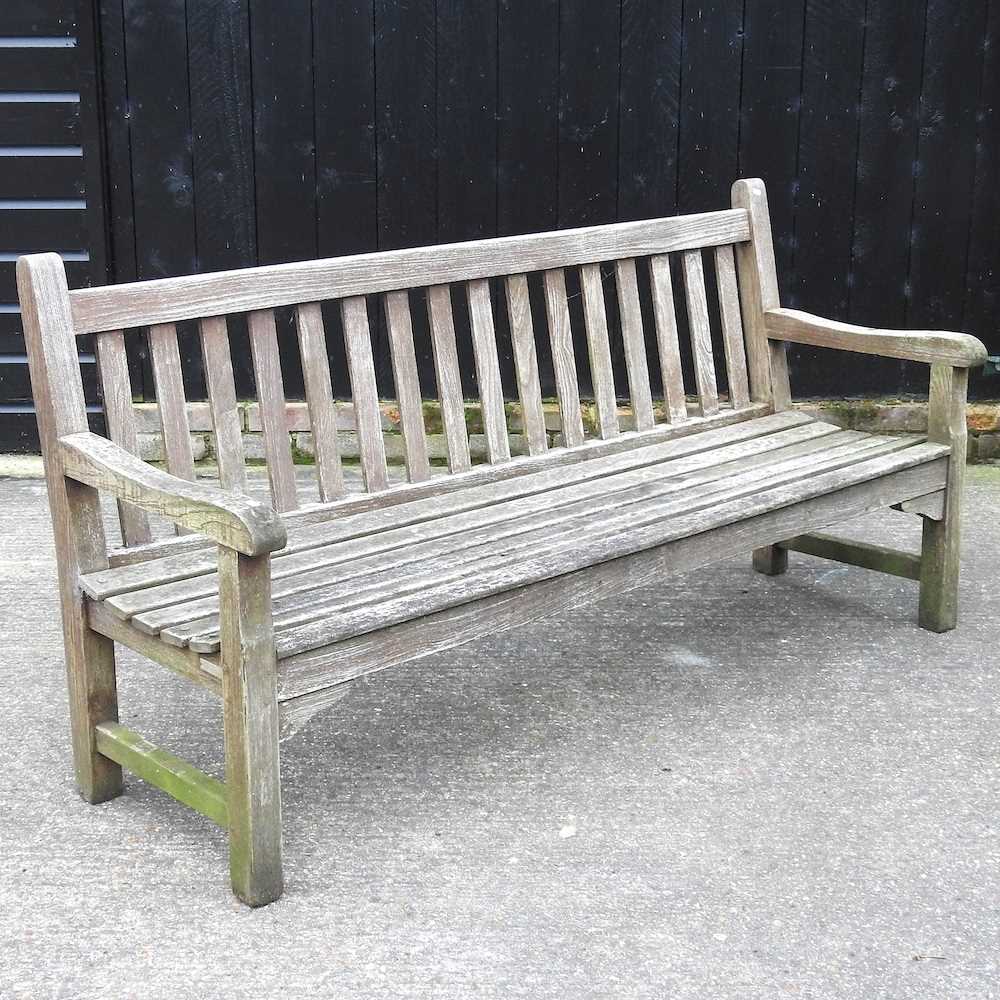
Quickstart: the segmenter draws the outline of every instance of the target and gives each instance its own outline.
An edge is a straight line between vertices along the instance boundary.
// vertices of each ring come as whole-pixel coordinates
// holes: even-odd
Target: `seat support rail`
[[[226,789],[224,783],[204,773],[186,761],[154,745],[129,728],[113,721],[96,725],[96,742],[98,752],[210,819],[225,829],[229,825]]]

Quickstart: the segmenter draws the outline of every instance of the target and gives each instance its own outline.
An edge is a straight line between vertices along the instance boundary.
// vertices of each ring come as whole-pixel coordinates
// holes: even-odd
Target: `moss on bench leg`
[[[227,797],[230,838],[230,869],[234,894],[250,906],[260,906],[276,900],[283,893],[278,713],[276,664],[271,611],[270,556],[248,557],[221,546],[219,552],[220,603]]]
[[[780,575],[786,572],[788,567],[788,554],[787,550],[777,545],[769,545],[753,550],[752,562],[754,570],[765,575],[772,576]]]
[[[967,438],[965,417],[968,377],[968,370],[935,363],[931,370],[928,421],[928,439],[951,447],[942,519],[923,518],[919,610],[919,626],[934,632],[945,632],[957,626],[961,504],[966,464]]]

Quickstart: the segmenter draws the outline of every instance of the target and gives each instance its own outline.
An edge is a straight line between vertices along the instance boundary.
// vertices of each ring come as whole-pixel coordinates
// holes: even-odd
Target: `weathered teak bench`
[[[282,893],[279,734],[332,702],[359,676],[746,550],[762,573],[781,573],[790,548],[919,580],[919,624],[939,632],[955,626],[967,370],[986,358],[980,341],[962,334],[875,331],[780,308],[765,193],[759,180],[735,184],[729,211],[67,292],[63,264],[54,253],[21,258],[18,280],[56,541],[77,779],[84,798],[96,804],[121,793],[123,765],[229,829],[233,890],[250,905],[266,904]],[[791,410],[785,342],[908,359],[930,364],[930,428],[927,440],[846,432]],[[114,652],[116,641],[208,688],[224,700],[225,784],[151,745],[118,722]],[[316,456],[319,502],[301,503],[289,446],[274,309],[293,307]],[[247,314],[273,504],[248,498],[226,317]],[[222,489],[195,481],[175,324],[191,319],[198,323]],[[323,315],[323,300],[338,301],[356,417],[365,494],[344,496]],[[385,313],[403,434],[407,484],[388,485],[366,296],[379,296]],[[124,338],[147,329],[169,472],[139,461]],[[414,288],[425,289],[449,474],[431,474],[410,314]],[[920,555],[837,540],[815,530],[890,505],[924,517]],[[453,291],[469,313],[488,462],[471,464],[454,330]],[[561,446],[547,448],[528,280],[544,287],[544,313],[562,421]],[[527,457],[510,454],[493,312],[507,308]],[[94,333],[110,441],[88,431],[76,341]],[[615,295],[634,424],[624,431],[617,414],[605,296]],[[697,407],[686,406],[670,258],[682,273]],[[579,272],[587,356],[575,351],[564,274]],[[98,501],[101,491],[118,498],[124,546],[108,551]],[[598,435],[585,441],[576,370],[589,363]],[[646,337],[661,364],[665,419],[657,423],[649,382]],[[174,521],[177,535],[153,541],[147,513]],[[706,295],[703,249],[710,251],[719,295]],[[648,275],[653,330],[644,331],[640,292]],[[713,351],[709,302],[717,305],[723,351]],[[725,366],[729,398],[720,400],[716,372]],[[504,302],[492,302],[490,279],[500,279]]]

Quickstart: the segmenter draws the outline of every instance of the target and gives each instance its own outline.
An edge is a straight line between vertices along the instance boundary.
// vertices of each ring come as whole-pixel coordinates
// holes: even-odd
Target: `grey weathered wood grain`
[[[338,565],[341,576],[357,576],[364,562],[375,554],[447,536],[456,537],[463,531],[515,518],[521,514],[552,509],[575,500],[617,493],[620,489],[660,478],[679,479],[679,488],[694,484],[693,474],[722,465],[721,476],[730,473],[738,462],[752,460],[756,455],[809,442],[831,442],[831,435],[840,434],[839,440],[854,440],[863,437],[855,432],[839,432],[833,425],[806,420],[779,427],[777,420],[768,433],[720,435],[712,431],[703,436],[714,439],[714,444],[703,448],[698,438],[649,448],[640,453],[627,453],[604,460],[467,490],[444,497],[413,501],[407,505],[350,516],[290,537],[287,547],[275,556],[271,567],[275,595],[284,591],[282,580],[309,570]],[[163,582],[148,574],[140,581],[133,574],[130,589],[119,579],[117,587],[104,580],[107,606],[124,619],[218,592],[212,561],[198,560],[160,573],[169,578],[177,569],[189,575]],[[85,577],[81,584],[89,594],[100,590],[92,578]]]
[[[735,182],[732,188],[733,207],[746,209],[750,226],[750,240],[738,243],[735,248],[752,399],[756,401],[771,400],[776,410],[788,407],[791,398],[786,357],[783,345],[769,341],[765,327],[763,313],[780,307],[776,268],[766,191],[760,179],[743,179]]]
[[[466,284],[474,354],[479,390],[488,462],[496,464],[508,461],[511,457],[506,422],[504,402],[489,284],[486,279],[473,279]]]
[[[279,662],[279,699],[290,699],[455,646],[573,608],[586,606],[662,579],[664,575],[680,573],[724,558],[734,551],[746,550],[882,508],[914,492],[921,492],[943,475],[940,465],[932,462],[728,524],[711,531],[689,536],[535,584],[522,586],[293,656]]]
[[[434,285],[632,257],[639,257],[696,247],[739,242],[749,237],[747,213],[738,209],[701,214],[385,252],[168,279],[73,291],[71,301],[73,324],[77,333],[136,327],[202,317],[226,311],[236,313],[429,285]]]
[[[164,446],[164,451],[168,472],[180,478],[194,481],[195,475],[193,452],[188,421],[180,355],[175,327],[171,324],[151,326],[148,332],[148,343]]]
[[[688,418],[680,355],[680,350],[669,258],[663,255],[650,258],[650,280],[659,357],[660,361],[666,416],[669,423],[678,424],[685,422]]]
[[[628,382],[636,429],[641,431],[651,428],[654,424],[653,410],[635,262],[631,257],[615,261],[615,272]]]
[[[873,543],[845,540],[823,533],[801,534],[780,543],[781,548],[913,580],[920,579],[920,557],[916,554]]]
[[[55,253],[21,257],[16,264],[17,285],[52,519],[69,694],[70,725],[76,781],[82,797],[93,804],[119,796],[122,788],[121,767],[98,752],[94,729],[99,723],[119,720],[113,642],[88,627],[80,583],[81,575],[107,567],[106,545],[98,495],[95,489],[66,478],[59,438],[88,430],[88,424],[76,341],[74,337],[64,263]]]
[[[527,278],[523,273],[507,276],[504,283],[515,368],[524,434],[529,455],[538,455],[546,451],[548,446],[538,369],[537,357]]]
[[[715,268],[730,399],[733,407],[743,407],[749,404],[750,398],[746,354],[733,246],[715,247]]]
[[[446,440],[449,471],[453,473],[463,472],[472,468],[465,415],[463,393],[458,362],[450,289],[447,285],[437,285],[427,289],[427,302],[443,427]]]
[[[894,507],[904,513],[910,513],[940,521],[944,516],[944,507],[945,491],[937,491],[937,492],[904,501]]]
[[[719,403],[707,300],[701,251],[695,250],[683,253],[683,270],[692,349],[696,379],[702,415],[710,415],[718,411]]]
[[[252,358],[257,389],[258,405],[262,426],[267,467],[273,504],[278,511],[294,510],[298,505],[296,485],[286,411],[286,405],[274,313],[270,310],[250,312],[247,318]]]
[[[226,319],[223,315],[201,319],[200,327],[204,372],[213,426],[213,451],[218,464],[220,481],[224,489],[243,493],[246,489],[246,477],[241,416],[238,410]]]
[[[394,379],[399,408],[407,477],[410,482],[420,482],[431,477],[424,420],[422,396],[419,382],[414,345],[408,293],[404,291],[394,291],[384,295],[384,309],[389,336]]]
[[[94,342],[96,359],[101,386],[105,419],[109,437],[131,454],[138,454],[138,439],[123,331],[114,331],[96,335]],[[152,540],[148,518],[144,512],[124,502],[119,502],[118,508],[123,541],[127,545],[145,544]]]
[[[252,556],[283,547],[287,538],[284,524],[266,503],[204,484],[179,479],[140,460],[109,440],[87,431],[61,436],[53,450],[57,451],[65,476],[174,521],[214,539],[221,544]]]
[[[669,489],[639,490],[636,499],[612,494],[606,507],[585,500],[576,508],[561,508],[553,518],[548,510],[528,518],[527,533],[512,543],[509,525],[485,531],[488,542],[466,571],[455,541],[450,540],[442,557],[427,559],[415,566],[411,578],[400,572],[374,600],[369,600],[356,581],[322,588],[273,603],[279,650],[283,649],[284,636],[315,623],[318,635],[351,623],[360,632],[384,615],[426,613],[427,592],[449,599],[462,592],[475,593],[485,578],[494,581],[490,586],[522,584],[522,573],[545,566],[543,576],[558,575],[565,560],[587,560],[587,553],[600,552],[607,539],[626,547],[649,526],[669,526],[698,510],[730,509],[738,499],[753,505],[759,495],[791,483],[805,496],[811,495],[812,483],[831,470],[862,469],[862,478],[880,473],[872,464],[876,455],[891,466],[904,450],[907,454],[903,467],[940,456],[942,449],[896,438],[881,438],[849,433],[849,439],[833,448],[819,443],[791,449],[794,457],[782,458],[782,453],[758,455],[749,470],[689,487],[682,481],[680,492]],[[218,623],[215,615],[161,630],[162,639],[211,653],[218,645]],[[515,533],[525,525],[514,522]]]
[[[580,267],[580,277],[592,383],[594,393],[599,437],[606,439],[617,437],[620,432],[617,411],[617,399],[607,322],[602,276],[599,264],[587,264]]]
[[[969,368],[984,364],[987,358],[986,348],[978,339],[968,334],[906,330],[898,331],[867,328],[825,319],[798,310],[775,308],[764,311],[764,324],[767,335],[770,339],[926,363]]]
[[[88,624],[94,631],[139,653],[179,675],[203,686],[221,697],[221,670],[216,662],[207,660],[190,650],[167,644],[144,632],[118,617],[106,603],[88,600],[86,609]]]
[[[318,587],[327,589],[333,579],[351,595],[362,592],[376,573],[394,587],[403,583],[400,571],[422,573],[432,558],[445,554],[450,558],[504,538],[514,539],[547,524],[559,529],[578,515],[581,527],[601,510],[622,508],[626,504],[725,480],[727,487],[738,474],[760,475],[761,457],[767,455],[779,472],[790,462],[821,451],[824,460],[831,460],[849,444],[853,456],[869,445],[883,446],[887,443],[815,421],[776,433],[568,484],[547,491],[495,498],[493,503],[404,524],[389,521],[378,531],[378,519],[366,518],[354,529],[345,529],[343,540],[276,558],[272,565],[274,600]],[[170,625],[215,613],[217,583],[211,574],[200,576],[110,598],[107,603],[116,613],[129,617],[143,630],[155,634]]]
[[[379,600],[398,599],[449,579],[477,575],[483,566],[514,565],[556,545],[570,524],[585,537],[607,531],[605,520],[613,518],[625,531],[630,523],[644,523],[652,501],[667,503],[657,508],[659,516],[672,516],[724,499],[752,492],[763,483],[771,485],[906,446],[898,441],[864,442],[845,431],[826,441],[814,440],[787,447],[775,454],[749,456],[691,474],[659,477],[653,469],[622,479],[620,489],[588,496],[586,490],[577,490],[571,499],[558,495],[558,507],[514,503],[491,518],[485,517],[458,533],[458,527],[444,540],[417,535],[408,545],[398,540],[394,548],[372,554],[366,548],[352,558],[351,545],[315,552],[319,560],[337,561],[336,569],[324,565],[295,574],[274,589],[273,611],[277,628],[333,615]],[[138,627],[179,646],[189,642],[199,650],[215,650],[219,607],[215,596],[143,613],[132,619]]]
[[[538,581],[658,545],[700,531],[707,531],[778,507],[798,503],[872,479],[886,476],[920,464],[933,464],[938,474],[932,482],[943,480],[945,470],[939,462],[941,448],[931,445],[917,445],[866,461],[855,462],[838,469],[744,495],[665,520],[659,508],[649,515],[650,523],[634,524],[631,514],[627,531],[608,529],[597,537],[588,537],[582,546],[576,530],[548,551],[517,560],[515,565],[492,563],[471,579],[466,574],[420,590],[416,593],[324,617],[320,607],[312,606],[313,620],[281,629],[275,635],[280,658],[340,640],[373,628],[440,610],[452,604]]]
[[[325,538],[330,524],[352,515],[379,511],[391,517],[396,507],[426,500],[437,506],[463,496],[474,487],[511,482],[515,484],[544,471],[556,473],[617,456],[630,460],[631,453],[662,444],[708,448],[718,431],[756,436],[776,429],[762,406],[750,411],[755,419],[747,420],[747,412],[725,411],[709,418],[695,417],[677,428],[661,424],[643,433],[628,432],[610,441],[592,440],[575,449],[555,449],[535,458],[515,458],[500,467],[483,465],[461,474],[438,477],[426,483],[398,485],[381,494],[351,497],[282,515],[283,522],[297,534],[292,546],[299,546],[298,537],[307,536],[306,547],[312,546],[315,539]],[[145,547],[150,551],[146,558],[134,560],[135,550],[119,550],[119,559],[109,569],[88,574],[83,581],[91,597],[102,598],[133,589],[151,579],[164,582],[214,570],[214,557],[208,545],[201,539],[172,539],[167,543]],[[810,418],[802,414],[784,413],[780,419],[809,422]]]
[[[924,628],[937,633],[956,628],[958,617],[958,588],[960,561],[960,516],[966,466],[968,437],[965,417],[968,381],[968,369],[941,363],[931,366],[928,411],[928,439],[948,447],[949,453],[943,515],[942,519],[924,518],[922,524],[919,623]]]
[[[384,491],[388,486],[388,479],[384,441],[381,426],[381,415],[376,382],[366,299],[362,295],[342,300],[341,307],[343,329],[357,424],[358,444],[363,478],[367,492]]]
[[[333,501],[344,493],[344,481],[337,432],[337,419],[332,387],[324,324],[321,307],[318,303],[306,303],[297,307],[295,311],[297,333],[302,364],[304,387],[310,421],[320,501]]]
[[[572,333],[568,306],[564,272],[560,267],[544,272],[544,285],[547,321],[552,353],[552,361],[560,410],[563,443],[570,448],[580,445],[584,439],[584,434]]]
[[[230,868],[233,890],[240,899],[254,907],[276,900],[283,892],[279,735],[275,647],[271,621],[269,555],[250,557],[223,547],[219,551],[220,592],[222,609],[220,658],[222,667],[223,713],[226,759],[226,784],[230,845]]]

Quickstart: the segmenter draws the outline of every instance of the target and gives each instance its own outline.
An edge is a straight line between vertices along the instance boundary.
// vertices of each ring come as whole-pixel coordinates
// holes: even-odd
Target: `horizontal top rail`
[[[75,333],[82,334],[176,322],[198,318],[468,280],[730,244],[749,240],[748,214],[743,208],[723,211],[457,243],[170,278],[77,290],[70,293]]]

